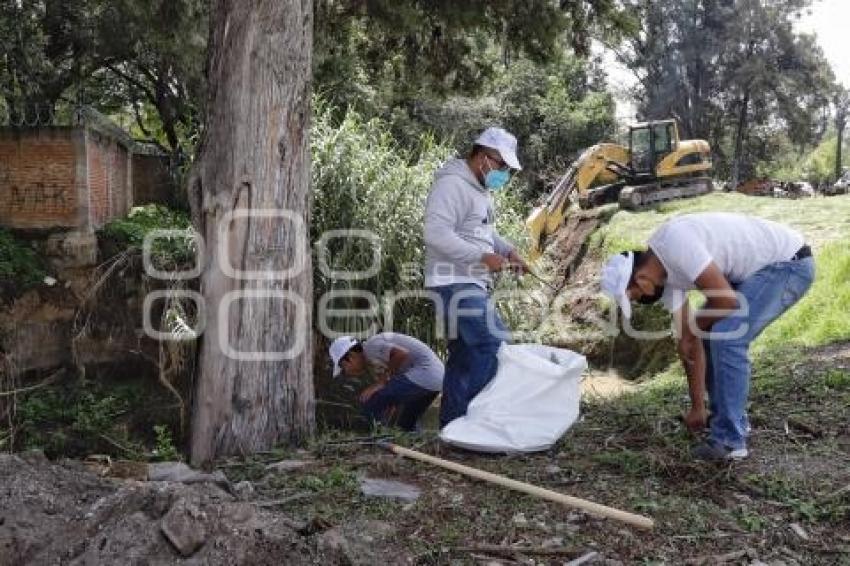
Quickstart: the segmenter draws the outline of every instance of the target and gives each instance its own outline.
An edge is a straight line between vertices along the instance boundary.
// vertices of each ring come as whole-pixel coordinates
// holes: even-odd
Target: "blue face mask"
[[[510,175],[509,171],[497,170],[490,170],[485,174],[484,183],[486,188],[492,191],[498,191],[506,185],[510,179]]]

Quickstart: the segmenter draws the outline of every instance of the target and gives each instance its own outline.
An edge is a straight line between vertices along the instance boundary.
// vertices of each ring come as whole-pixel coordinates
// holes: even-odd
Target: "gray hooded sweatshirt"
[[[492,281],[491,274],[481,262],[482,255],[486,253],[497,253],[506,257],[514,248],[495,232],[495,215],[492,195],[477,179],[464,159],[456,158],[449,161],[437,172],[426,202],[424,236],[426,250],[425,265],[425,287],[433,287],[461,283],[474,283],[486,289]]]

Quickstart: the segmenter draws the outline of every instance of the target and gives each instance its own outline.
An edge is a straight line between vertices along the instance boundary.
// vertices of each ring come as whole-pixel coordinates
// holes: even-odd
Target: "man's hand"
[[[508,266],[509,260],[502,256],[494,253],[484,253],[481,258],[481,262],[487,267],[490,272],[499,272]]]
[[[376,383],[371,385],[365,389],[360,393],[359,398],[360,403],[364,404],[369,401],[372,396],[384,386],[384,383]]]
[[[686,426],[691,432],[701,432],[707,425],[708,417],[708,413],[704,407],[692,407],[689,412],[684,415],[683,419]]]
[[[508,254],[508,260],[510,263],[510,268],[515,271],[520,275],[530,272],[530,269],[526,262],[523,259],[514,249]]]

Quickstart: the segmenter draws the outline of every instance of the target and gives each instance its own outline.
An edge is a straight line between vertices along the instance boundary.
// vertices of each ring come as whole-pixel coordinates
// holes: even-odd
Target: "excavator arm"
[[[526,221],[531,240],[530,260],[534,260],[541,255],[547,238],[555,233],[564,221],[573,196],[581,198],[586,196],[591,188],[616,182],[622,178],[628,169],[629,157],[628,149],[618,144],[602,143],[593,146],[584,151],[571,165],[566,174],[562,176],[543,204],[533,210]]]

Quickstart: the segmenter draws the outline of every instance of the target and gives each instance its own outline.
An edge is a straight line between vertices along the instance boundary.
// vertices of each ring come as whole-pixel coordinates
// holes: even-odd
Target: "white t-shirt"
[[[422,342],[412,337],[397,333],[381,333],[375,335],[363,342],[362,346],[369,363],[380,368],[385,368],[389,361],[392,348],[401,348],[408,353],[409,358],[406,364],[400,368],[399,373],[404,375],[415,384],[431,391],[441,391],[445,366],[432,350]]]
[[[711,262],[715,262],[732,285],[738,284],[767,265],[790,260],[804,244],[804,237],[796,231],[775,222],[755,217],[732,213],[698,213],[673,218],[662,225],[650,238],[648,244],[668,272],[662,300],[665,307],[672,312],[677,311],[684,303],[686,291],[696,288],[695,281]]]

